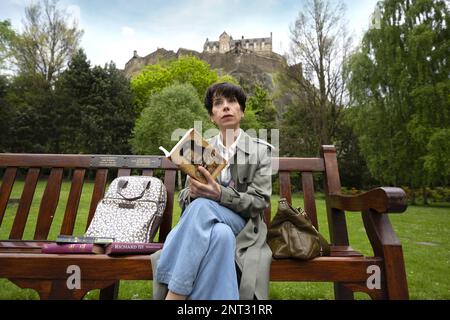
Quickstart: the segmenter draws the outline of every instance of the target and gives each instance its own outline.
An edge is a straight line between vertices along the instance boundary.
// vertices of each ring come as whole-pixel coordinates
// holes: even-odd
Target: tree
[[[153,95],[150,99],[137,120],[133,132],[133,136],[131,143],[133,152],[137,154],[160,154],[159,146],[163,146],[169,150],[177,142],[171,139],[173,132],[177,129],[188,129],[194,127],[194,121],[202,121],[202,127],[204,131],[214,127],[209,120],[207,111],[202,102],[198,97],[196,90],[191,84],[174,84]]]
[[[15,34],[14,30],[12,30],[10,21],[8,20],[3,20],[5,21],[0,21],[0,70],[4,69],[7,61],[11,56],[11,45],[15,36]]]
[[[272,100],[268,92],[263,88],[260,85],[256,84],[253,94],[249,95],[246,104],[246,113],[245,117],[247,118],[247,109],[251,110],[255,115],[256,120],[258,125],[262,128],[270,130],[277,127],[276,119],[277,113]],[[246,120],[244,117],[244,123]]]
[[[358,189],[369,189],[380,184],[371,175],[361,151],[358,141],[358,137],[354,129],[357,110],[353,108],[345,108],[342,112],[340,124],[336,133],[338,138],[336,143],[337,157],[341,182],[342,185],[350,188],[354,187]]]
[[[176,83],[187,83],[192,85],[196,90],[198,97],[202,99],[206,91],[207,87],[216,82],[226,81],[236,83],[236,80],[230,76],[219,77],[216,71],[212,70],[207,63],[192,56],[187,56],[167,62],[165,61],[154,65],[149,65],[139,74],[130,81],[135,95],[135,101],[138,111],[141,111],[145,106],[148,100],[153,94],[161,92],[165,88]]]
[[[55,94],[57,98],[58,120],[59,125],[58,130],[60,152],[69,153],[129,154],[131,150],[128,143],[137,114],[133,106],[133,96],[129,82],[112,62],[102,67],[98,66],[92,67],[83,50],[79,50],[72,58],[67,69],[61,75],[55,84]]]
[[[450,103],[448,93],[450,89],[448,53],[450,49],[450,37],[448,27],[450,23],[449,11],[445,1],[435,0],[387,0],[379,3],[377,11],[381,20],[365,33],[361,46],[351,59],[349,65],[350,75],[349,88],[354,104],[358,111],[357,131],[362,152],[373,176],[385,184],[404,185],[416,188],[442,182],[442,174],[437,174],[437,167],[449,162],[435,146],[447,138],[450,119]]]
[[[81,37],[83,32],[78,29],[76,21],[69,26],[68,16],[66,12],[57,8],[58,0],[43,0],[42,2],[36,3],[32,3],[26,7],[25,12],[24,29],[22,34],[18,35],[13,43],[12,49],[15,63],[20,73],[27,73],[31,74],[36,73],[41,74],[48,83],[53,83],[65,67],[73,54],[77,51]]]
[[[437,182],[437,184],[445,185],[449,185],[450,181],[450,157],[447,150],[450,150],[450,129],[440,129],[442,130],[437,130],[431,135],[427,145],[427,154],[424,158],[425,161],[424,166],[427,172],[429,173],[431,180]]]
[[[60,75],[55,84],[55,95],[57,99],[57,106],[59,110],[60,124],[60,131],[59,140],[61,153],[78,153],[87,150],[85,143],[85,136],[90,133],[82,131],[80,125],[83,121],[82,116],[83,109],[90,104],[90,97],[94,82],[94,78],[92,73],[90,61],[87,60],[87,56],[81,48],[71,59],[66,70]]]
[[[0,130],[1,134],[0,141],[0,152],[5,152],[8,150],[9,140],[8,142],[9,133],[11,125],[10,122],[13,115],[13,111],[9,103],[7,102],[6,97],[9,88],[9,82],[6,76],[0,75],[0,119],[2,119],[0,122]]]
[[[289,55],[289,65],[279,79],[281,89],[291,94],[292,100],[282,123],[283,135],[289,140],[294,139],[295,135],[301,135],[305,144],[297,151],[309,154],[318,154],[320,144],[329,144],[335,142],[341,111],[346,102],[346,96],[344,65],[351,48],[351,39],[346,32],[344,19],[345,7],[341,2],[333,6],[330,0],[307,0],[294,25],[290,30],[291,34],[291,51]]]
[[[54,94],[49,85],[42,75],[36,74],[32,75],[19,75],[13,78],[8,87],[5,98],[7,106],[9,106],[9,116],[8,120],[9,124],[6,139],[6,148],[8,152],[43,153],[58,153],[58,128],[59,124]]]
[[[81,117],[81,129],[84,134],[85,150],[90,153],[123,154],[128,154],[132,151],[128,142],[131,136],[133,128],[137,115],[136,111],[133,105],[133,95],[130,84],[121,71],[117,69],[114,63],[111,62],[103,67],[97,66],[92,69],[93,82],[87,104],[83,106]]]

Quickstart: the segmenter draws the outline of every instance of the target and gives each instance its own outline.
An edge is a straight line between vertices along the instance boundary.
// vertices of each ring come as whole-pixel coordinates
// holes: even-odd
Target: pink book
[[[88,243],[80,243],[62,244],[53,243],[44,245],[42,249],[42,253],[57,254],[76,254],[80,253],[87,254],[91,253],[92,254],[103,254],[105,250],[102,246],[96,244]]]
[[[115,255],[138,254],[150,254],[155,252],[159,250],[163,247],[163,243],[133,243],[117,242],[113,242],[107,246],[105,253],[109,255]]]

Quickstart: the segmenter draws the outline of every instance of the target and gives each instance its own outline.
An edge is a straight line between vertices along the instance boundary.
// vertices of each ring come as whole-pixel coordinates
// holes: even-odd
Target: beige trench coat
[[[230,165],[231,174],[234,187],[227,187],[221,186],[221,196],[219,203],[235,212],[248,220],[244,228],[236,237],[236,262],[242,273],[239,291],[241,300],[251,300],[255,297],[260,300],[268,300],[270,266],[272,257],[272,253],[266,242],[267,228],[263,220],[263,211],[269,204],[272,190],[271,145],[264,141],[250,136],[243,131],[237,144],[234,161]],[[153,281],[153,299],[163,299],[167,293],[167,286]],[[190,203],[189,188],[185,188],[180,192],[178,200],[183,210]],[[159,258],[160,251],[151,256],[152,265],[155,266]],[[209,141],[213,146],[217,145],[218,135]]]

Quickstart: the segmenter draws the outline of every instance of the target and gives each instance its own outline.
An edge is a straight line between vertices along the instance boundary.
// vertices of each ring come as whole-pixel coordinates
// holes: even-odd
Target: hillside
[[[160,61],[176,59],[182,56],[191,55],[196,57],[210,64],[213,69],[217,70],[220,75],[225,74],[229,74],[236,78],[242,85],[248,88],[252,88],[257,83],[270,91],[274,89],[273,75],[281,70],[286,64],[286,60],[278,54],[274,53],[267,55],[262,55],[243,49],[235,50],[225,53],[209,53],[205,52],[201,53],[193,50],[184,49],[180,48],[177,52],[161,48],[142,58],[136,54],[126,63],[124,73],[129,79],[139,73],[146,65],[158,63]]]

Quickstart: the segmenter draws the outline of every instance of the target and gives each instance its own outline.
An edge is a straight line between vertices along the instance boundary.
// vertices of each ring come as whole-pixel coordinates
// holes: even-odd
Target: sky
[[[294,24],[299,12],[304,4],[304,0],[185,0],[181,1],[167,0],[59,0],[59,8],[66,9],[84,32],[81,43],[92,65],[102,65],[113,60],[118,68],[123,69],[126,62],[132,58],[135,49],[140,56],[145,56],[160,48],[176,51],[180,48],[192,49],[201,52],[206,39],[217,41],[221,33],[225,31],[235,39],[242,38],[256,38],[269,37],[272,31],[273,51],[283,55],[289,50],[289,28]],[[378,0],[340,0],[346,4],[346,17],[348,29],[354,34],[356,40],[361,38],[364,31],[368,29],[369,18]],[[0,20],[9,19],[15,30],[21,31],[25,7],[36,0],[0,0]]]

